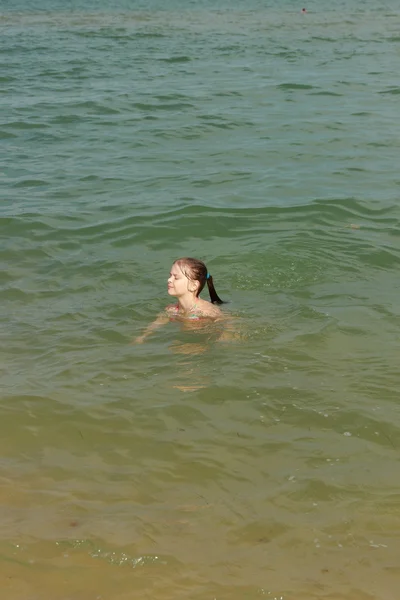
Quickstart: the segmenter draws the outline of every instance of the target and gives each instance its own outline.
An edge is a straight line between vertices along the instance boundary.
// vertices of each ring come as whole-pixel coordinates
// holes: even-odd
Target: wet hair
[[[176,260],[174,264],[178,265],[187,278],[192,281],[198,282],[199,286],[195,295],[198,297],[207,282],[207,285],[210,297],[211,303],[223,304],[224,302],[218,295],[215,289],[212,276],[208,272],[207,268],[204,262],[194,258],[184,257]]]

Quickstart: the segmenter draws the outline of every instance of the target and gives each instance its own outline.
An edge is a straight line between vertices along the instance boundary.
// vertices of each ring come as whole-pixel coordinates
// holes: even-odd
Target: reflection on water
[[[181,339],[176,339],[169,345],[169,349],[173,354],[188,358],[185,360],[180,360],[176,363],[174,381],[173,387],[184,392],[195,391],[205,387],[210,384],[210,379],[205,372],[204,363],[198,360],[201,355],[210,351],[212,347],[221,334],[221,328],[213,323],[203,321],[193,321],[185,320],[181,325],[182,332]]]
[[[207,344],[197,343],[181,343],[177,341],[171,344],[170,347],[173,353],[177,354],[190,355],[198,355],[204,353],[208,348]],[[183,365],[187,365],[191,363],[181,363]]]
[[[183,391],[194,391],[209,386],[212,380],[206,371],[207,367],[204,367],[202,363],[196,360],[196,357],[212,351],[216,344],[223,344],[235,342],[238,343],[242,337],[239,328],[240,320],[225,312],[225,318],[221,321],[214,322],[206,319],[196,320],[191,320],[187,319],[179,321],[181,328],[181,340],[176,339],[168,346],[171,352],[176,355],[188,356],[189,360],[179,362],[176,366],[176,376],[180,383],[174,383],[174,387]]]
[[[170,346],[171,351],[175,354],[191,357],[191,360],[181,361],[177,364],[176,375],[174,379],[180,383],[174,383],[173,387],[185,392],[191,391],[195,391],[207,386],[209,383],[209,378],[206,378],[201,372],[201,370],[194,358],[206,352],[210,348],[204,343],[198,343],[194,342],[184,343],[175,340]]]

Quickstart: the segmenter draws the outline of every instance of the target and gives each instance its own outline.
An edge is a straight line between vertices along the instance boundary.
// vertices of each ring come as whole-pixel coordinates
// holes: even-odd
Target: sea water
[[[301,3],[251,0],[70,2],[55,0],[3,0],[1,7],[1,262],[0,545],[0,587],[3,600],[258,600],[397,600],[400,583],[399,492],[399,291],[400,9],[396,0]],[[229,342],[170,322],[139,345],[131,343],[169,302],[165,285],[173,259],[188,255],[204,259],[235,328]]]

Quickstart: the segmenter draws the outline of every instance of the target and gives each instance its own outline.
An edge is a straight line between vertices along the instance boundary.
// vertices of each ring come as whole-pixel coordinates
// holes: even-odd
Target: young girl
[[[208,272],[204,262],[197,259],[187,257],[178,259],[173,263],[168,280],[168,294],[177,298],[178,303],[167,306],[164,312],[160,314],[154,322],[148,326],[144,333],[136,339],[136,343],[143,343],[146,338],[156,329],[173,319],[182,320],[200,321],[206,319],[214,321],[224,319],[222,311],[214,304],[222,304],[223,302],[218,295],[213,284],[213,279]],[[200,298],[200,294],[206,283],[210,296],[211,303]]]

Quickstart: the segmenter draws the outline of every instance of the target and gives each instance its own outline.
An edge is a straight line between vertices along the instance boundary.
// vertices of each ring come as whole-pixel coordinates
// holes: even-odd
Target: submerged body
[[[168,294],[177,298],[178,302],[167,306],[163,312],[159,314],[155,321],[147,328],[143,334],[136,339],[136,343],[142,343],[154,330],[170,321],[183,321],[185,325],[196,324],[196,328],[210,322],[221,321],[225,318],[221,310],[214,303],[222,304],[222,301],[217,294],[214,287],[213,280],[203,262],[196,259],[184,258],[176,261],[172,266],[167,283]],[[200,294],[206,283],[210,294],[211,303],[200,298]]]

